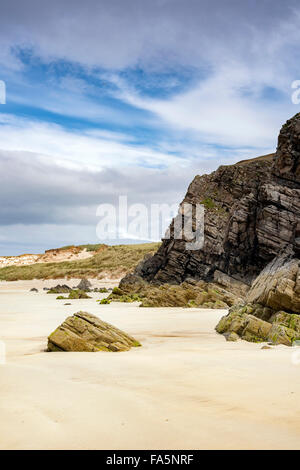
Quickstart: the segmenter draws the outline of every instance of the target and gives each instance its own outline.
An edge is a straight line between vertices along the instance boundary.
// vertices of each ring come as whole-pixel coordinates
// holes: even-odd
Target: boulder
[[[108,323],[104,322],[97,317],[86,312],[80,311],[69,317],[48,337],[48,352],[59,351],[91,352],[106,351],[116,352],[121,351],[126,351],[133,347],[141,346],[139,342],[134,338]]]
[[[86,291],[78,289],[74,289],[76,290],[71,290],[69,294],[68,299],[89,299],[92,298],[88,295],[87,295]]]
[[[231,342],[235,342],[239,340],[241,338],[234,332],[227,332],[229,333],[225,333],[224,335],[226,339],[226,341]]]
[[[267,341],[269,337],[270,329],[271,331],[272,325],[265,321],[255,317],[252,315],[247,315],[247,322],[241,336],[245,340],[251,342],[256,342]]]
[[[140,275],[133,273],[128,273],[120,282],[119,287],[122,291],[126,292],[130,292],[135,291],[133,292],[138,292],[144,288],[147,284]]]
[[[89,292],[92,286],[92,285],[89,280],[85,279],[81,279],[81,280],[77,287],[76,288],[80,290]]]
[[[47,290],[47,293],[50,294],[61,294],[70,292],[73,289],[67,285],[61,285],[59,284]]]
[[[291,258],[285,255],[274,258],[265,268],[255,280],[252,285],[247,297],[247,301],[251,303],[252,302],[259,303],[275,310],[287,310],[296,313],[300,313],[300,261],[296,258]]]
[[[236,340],[236,335],[241,339],[252,342],[260,342],[267,341],[273,344],[282,344],[288,346],[292,346],[294,342],[300,340],[300,315],[292,314],[282,311],[276,312],[270,315],[271,309],[262,307],[261,305],[247,305],[243,306],[234,306],[227,315],[221,318],[216,328],[217,332],[224,335],[227,340]],[[261,316],[269,320],[266,321],[258,317]]]
[[[299,340],[300,338],[300,334],[299,334],[294,330],[278,323],[274,323],[272,326],[268,336],[268,341],[269,341],[274,344],[282,344],[288,346],[292,346],[294,341]]]
[[[300,334],[300,315],[295,314],[291,314],[283,311],[280,311],[276,313],[270,318],[270,322],[280,324],[288,328],[290,328],[294,330],[298,333]]]
[[[217,332],[224,335],[227,340],[232,337],[232,333],[234,333],[233,338],[237,340],[236,336],[240,337],[240,338],[250,342],[260,342],[267,341],[269,333],[272,327],[271,324],[254,316],[250,314],[245,313],[244,306],[240,309],[235,309],[221,319],[216,328]]]

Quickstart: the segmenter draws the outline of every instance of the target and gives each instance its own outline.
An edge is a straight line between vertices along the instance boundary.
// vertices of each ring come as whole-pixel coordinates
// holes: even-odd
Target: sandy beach
[[[93,293],[93,299],[72,301],[69,306],[40,290],[37,294],[29,292],[30,288],[54,285],[57,281],[21,281],[9,283],[0,283],[0,340],[6,344],[6,364],[0,365],[0,449],[267,449],[300,449],[300,367],[291,362],[292,348],[281,346],[262,350],[262,344],[253,344],[245,342],[229,343],[213,329],[225,310],[165,308],[140,308],[135,304],[121,304],[99,305],[94,301],[101,296]],[[67,316],[83,309],[94,314],[131,334],[142,343],[143,347],[120,353],[46,353],[47,337]]]

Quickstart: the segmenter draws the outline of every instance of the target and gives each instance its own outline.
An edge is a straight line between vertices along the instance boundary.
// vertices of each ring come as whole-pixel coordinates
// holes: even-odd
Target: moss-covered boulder
[[[224,335],[227,340],[230,339],[230,334],[233,333],[239,337],[245,340],[252,342],[259,342],[266,341],[268,337],[269,332],[272,326],[271,324],[252,315],[247,312],[247,307],[242,307],[239,309],[234,309],[227,315],[221,318],[221,319],[216,327],[217,332]]]
[[[227,340],[229,340],[231,333],[235,333],[241,339],[252,342],[258,342],[267,341],[276,344],[283,344],[287,346],[292,346],[295,341],[300,340],[300,315],[292,314],[284,311],[274,312],[270,308],[262,306],[258,304],[248,305],[232,307],[227,315],[221,318],[216,328],[217,332],[224,335]]]
[[[88,299],[92,298],[84,291],[79,289],[73,289],[75,290],[71,290],[69,294],[68,299]]]
[[[134,338],[108,323],[104,322],[97,317],[86,312],[80,311],[69,317],[48,337],[48,352],[59,351],[92,352],[105,351],[115,352],[128,350],[132,347],[137,347],[142,345]]]
[[[274,323],[271,328],[268,338],[269,341],[276,345],[277,344],[282,344],[288,346],[292,346],[294,341],[299,340],[300,338],[300,334],[299,334],[294,330],[283,325],[278,323]]]
[[[270,322],[280,324],[288,328],[295,330],[296,332],[300,334],[300,315],[295,314],[291,314],[283,311],[278,311],[280,312],[277,312],[271,317]]]
[[[247,315],[247,322],[245,327],[242,333],[242,339],[251,342],[260,342],[267,341],[269,336],[270,331],[273,326],[271,324],[252,315]]]

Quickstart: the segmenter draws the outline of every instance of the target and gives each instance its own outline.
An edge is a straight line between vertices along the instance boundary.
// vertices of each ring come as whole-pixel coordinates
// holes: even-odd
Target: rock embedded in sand
[[[89,280],[85,279],[81,279],[80,283],[78,284],[77,289],[84,291],[85,291],[89,292],[91,289],[92,285]]]
[[[277,312],[270,315],[271,310],[260,305],[247,305],[245,306],[236,306],[231,309],[227,315],[221,318],[216,328],[217,332],[224,335],[227,340],[233,334],[244,340],[251,342],[269,342],[274,345],[281,344],[288,346],[292,346],[294,342],[300,340],[300,316],[282,311]],[[259,317],[268,318],[267,322]]]
[[[88,299],[92,298],[86,293],[86,291],[78,289],[74,289],[76,290],[71,290],[69,294],[68,299]]]
[[[141,344],[134,338],[108,323],[104,322],[97,317],[86,312],[80,311],[69,317],[48,337],[48,352],[59,351],[92,352],[105,351],[115,352],[126,351],[133,347],[141,346]]]
[[[59,294],[68,293],[72,290],[69,286],[64,284],[62,285],[59,284],[49,289],[47,289],[47,294]]]
[[[233,331],[231,332],[225,333],[224,335],[226,339],[226,341],[231,342],[235,342],[239,340],[240,339],[238,335],[234,332]]]

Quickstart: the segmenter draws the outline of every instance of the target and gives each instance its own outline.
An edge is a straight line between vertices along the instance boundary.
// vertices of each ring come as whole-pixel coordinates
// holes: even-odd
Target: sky
[[[72,244],[103,242],[97,238],[96,229],[99,219],[96,214],[99,204],[117,204],[119,195],[128,196],[128,204],[178,204],[183,198],[189,184],[195,175],[211,172],[219,166],[275,151],[281,125],[300,110],[300,104],[292,102],[293,82],[300,79],[300,6],[298,1],[259,0],[84,0],[53,0],[46,3],[36,0],[0,2],[0,79],[6,85],[6,104],[0,104],[0,255],[42,252],[46,249]],[[122,239],[117,242],[136,241],[126,227],[122,227]]]

